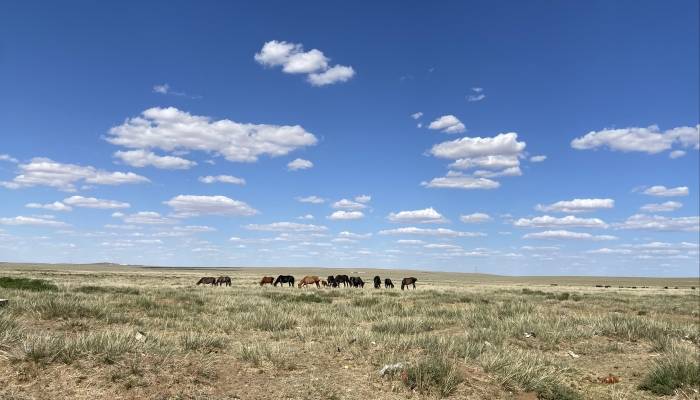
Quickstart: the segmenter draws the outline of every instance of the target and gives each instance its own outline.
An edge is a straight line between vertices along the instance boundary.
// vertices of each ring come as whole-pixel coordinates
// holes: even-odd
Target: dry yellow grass
[[[511,277],[464,274],[374,270],[252,269],[208,270],[125,267],[106,265],[0,265],[0,276],[44,279],[57,287],[43,291],[0,287],[0,298],[10,298],[9,305],[0,309],[0,392],[0,399],[68,398],[75,399],[404,399],[409,398],[510,399],[527,392],[549,399],[653,399],[658,395],[638,388],[652,370],[676,366],[682,356],[685,386],[675,387],[670,398],[698,398],[692,379],[700,350],[699,301],[698,279]],[[339,273],[362,276],[367,283],[375,274],[398,281],[406,275],[419,278],[416,291],[373,289],[334,289],[259,287],[260,276],[281,274],[326,276]],[[233,287],[195,287],[199,276],[231,275]],[[383,365],[401,363],[401,367],[381,378],[378,371]],[[599,383],[598,376],[619,375],[621,382],[611,385]],[[596,283],[613,287],[595,288]]]

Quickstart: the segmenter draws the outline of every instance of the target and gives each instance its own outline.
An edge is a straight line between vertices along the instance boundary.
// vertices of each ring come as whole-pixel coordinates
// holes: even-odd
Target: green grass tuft
[[[0,277],[0,287],[2,288],[23,290],[40,292],[45,291],[57,291],[58,287],[54,284],[48,281],[40,279],[17,278],[11,277]]]

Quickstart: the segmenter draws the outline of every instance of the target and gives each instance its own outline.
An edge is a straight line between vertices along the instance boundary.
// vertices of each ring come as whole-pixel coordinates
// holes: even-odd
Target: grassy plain
[[[466,274],[387,270],[282,269],[187,269],[81,265],[0,264],[0,298],[10,299],[0,314],[0,399],[404,399],[697,399],[700,381],[700,282],[696,279],[557,277],[512,277]],[[298,278],[310,274],[325,276],[340,273],[360,276],[371,283],[363,289],[260,287],[257,282],[263,275],[291,274]],[[407,291],[370,288],[373,275],[392,278],[396,285],[404,275],[418,277],[418,289]],[[232,276],[233,287],[195,287],[199,276]],[[599,377],[619,376],[618,384],[601,383]],[[381,377],[378,371],[387,364],[401,364]]]

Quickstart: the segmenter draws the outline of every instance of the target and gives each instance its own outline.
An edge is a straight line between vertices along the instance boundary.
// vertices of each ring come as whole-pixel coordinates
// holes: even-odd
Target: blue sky
[[[23,3],[5,4],[0,22],[0,259],[8,261],[139,263],[160,265],[385,267],[527,275],[533,274],[698,276],[699,159],[698,5],[696,1],[503,2],[384,2],[377,4],[292,5],[281,1],[231,5],[222,2]]]

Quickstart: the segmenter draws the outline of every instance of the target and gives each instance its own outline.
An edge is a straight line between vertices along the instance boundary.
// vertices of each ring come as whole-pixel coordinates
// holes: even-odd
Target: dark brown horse
[[[216,285],[221,286],[225,285],[226,286],[231,286],[232,282],[231,278],[228,276],[221,276],[217,278]]]
[[[299,281],[298,286],[299,288],[304,287],[311,284],[315,284],[317,288],[320,287],[320,278],[317,276],[305,276],[304,278]]]
[[[265,286],[263,285],[268,284],[273,285],[274,281],[274,277],[272,277],[266,276],[262,278],[260,282],[260,286]]]
[[[197,285],[204,284],[209,284],[213,286],[217,284],[217,279],[214,277],[202,277],[197,283]]]
[[[412,285],[413,289],[417,288],[416,287],[415,282],[416,284],[417,278],[413,277],[409,277],[407,278],[403,278],[402,281],[401,286],[401,290],[404,290],[404,288],[407,288]]]

